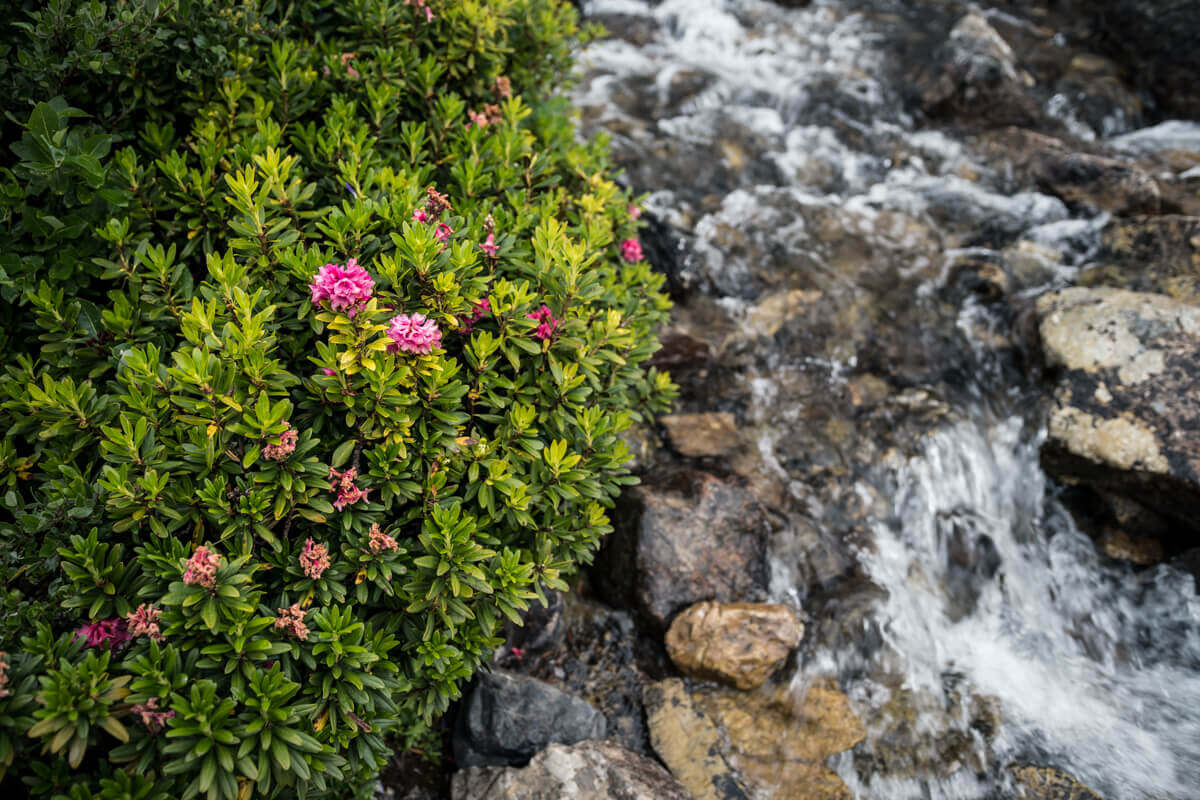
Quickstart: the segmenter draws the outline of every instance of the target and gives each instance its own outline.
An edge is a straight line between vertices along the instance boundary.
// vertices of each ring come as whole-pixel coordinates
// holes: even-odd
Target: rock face
[[[600,800],[688,800],[688,793],[671,775],[652,759],[639,755],[611,742],[587,741],[571,746],[552,744],[535,756],[526,768],[469,768],[454,774],[451,785],[451,797],[455,800]]]
[[[780,667],[803,634],[804,627],[792,610],[783,604],[702,602],[690,607],[674,620],[666,636],[668,654],[681,671],[693,677],[723,681],[744,690],[761,686],[771,674]]]
[[[1200,509],[1200,411],[1195,402],[1200,354],[1200,309],[1165,296],[1114,289],[1073,288],[1044,295],[1036,302],[1041,344],[1047,365],[1062,369],[1049,421],[1049,437],[1043,449],[1043,461],[1048,471],[1071,483],[1086,483],[1104,491],[1125,495],[1170,516],[1193,531],[1199,528],[1195,512]]]
[[[1189,304],[1200,305],[1200,217],[1170,215],[1150,218],[1140,217],[1112,220],[1102,232],[1101,250],[1092,266],[1081,275],[1080,283],[1091,286],[1111,286],[1145,292],[1162,293]]]
[[[831,686],[811,686],[801,698],[793,697],[786,688],[747,694],[717,687],[689,693],[680,679],[669,679],[648,687],[644,697],[650,721],[652,744],[672,772],[697,800],[740,800],[760,793],[776,800],[850,800],[852,795],[838,776],[823,763],[830,756],[854,746],[865,738],[865,729],[850,708],[847,698]]]
[[[1104,800],[1101,796],[1068,775],[1048,767],[1025,766],[1012,769],[1018,785],[1019,797],[1023,800]]]
[[[614,528],[591,573],[598,589],[617,607],[636,608],[652,627],[664,631],[672,614],[700,600],[749,601],[763,599],[767,578],[766,543],[769,527],[764,509],[750,492],[701,471],[676,474],[665,484],[637,487],[622,497]]]
[[[589,739],[601,739],[607,734],[607,723],[603,714],[584,701],[535,678],[496,671],[482,675],[459,716],[453,743],[456,762],[461,767],[523,764],[534,754],[551,742],[572,744]]]
[[[673,448],[685,457],[716,457],[724,455],[735,449],[740,444],[734,416],[726,412],[713,413],[675,414],[661,417],[659,421],[667,431],[668,438]]]

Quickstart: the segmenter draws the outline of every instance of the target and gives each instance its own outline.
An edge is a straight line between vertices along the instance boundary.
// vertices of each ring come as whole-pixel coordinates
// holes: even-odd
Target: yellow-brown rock
[[[721,734],[712,722],[696,710],[682,680],[674,678],[646,686],[643,695],[652,746],[672,774],[685,788],[694,800],[748,800],[750,795],[722,753]]]
[[[1050,767],[1025,766],[1012,769],[1018,785],[1019,797],[1025,800],[1103,800],[1102,797],[1070,776]]]
[[[693,413],[662,416],[659,420],[666,429],[671,446],[682,455],[688,457],[716,457],[724,455],[738,447],[739,439],[734,416],[726,412],[715,412],[711,413]]]
[[[790,608],[781,604],[759,603],[726,603],[706,601],[691,606],[675,619],[665,637],[668,654],[681,671],[690,676],[728,683],[740,689],[751,689],[762,685],[772,673],[782,665],[803,634],[803,625]]]

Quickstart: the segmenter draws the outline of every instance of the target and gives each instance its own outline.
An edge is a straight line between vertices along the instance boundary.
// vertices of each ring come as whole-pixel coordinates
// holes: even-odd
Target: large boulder
[[[536,753],[550,743],[574,744],[583,740],[604,738],[608,725],[603,714],[585,701],[538,679],[523,675],[495,671],[481,675],[458,718],[453,744],[456,761],[460,767],[524,764]]]
[[[692,606],[675,618],[666,636],[666,647],[671,660],[687,675],[729,683],[741,689],[751,689],[762,685],[784,662],[803,634],[804,627],[793,611],[785,605],[768,603],[729,603],[703,602]]]
[[[690,800],[687,792],[665,769],[653,760],[607,741],[587,741],[571,746],[552,744],[535,756],[526,768],[467,768],[455,774],[451,783],[451,800],[612,800]]]
[[[750,491],[706,473],[685,471],[658,485],[637,487],[625,494],[620,502],[613,532],[590,573],[602,595],[615,606],[636,609],[653,630],[664,631],[672,615],[699,600],[752,601],[764,599],[768,576],[766,545],[769,527],[765,510]]]
[[[1088,484],[1101,491],[1130,497],[1196,532],[1200,529],[1200,406],[1195,401],[1200,375],[1200,308],[1161,295],[1106,288],[1093,289],[1076,287],[1042,295],[1036,305],[1041,347],[1046,362],[1058,375],[1049,422],[1049,433],[1041,455],[1047,471],[1071,483]]]

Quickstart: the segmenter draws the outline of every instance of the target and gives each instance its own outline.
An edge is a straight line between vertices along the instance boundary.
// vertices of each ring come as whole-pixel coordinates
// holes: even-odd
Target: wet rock
[[[456,762],[461,767],[523,764],[534,754],[551,742],[574,744],[583,740],[603,738],[608,730],[604,715],[585,701],[529,676],[494,671],[482,674],[459,716],[453,743]]]
[[[720,731],[709,719],[696,710],[682,680],[668,679],[646,687],[643,696],[654,750],[694,800],[750,800],[751,795],[723,754]]]
[[[792,610],[785,605],[764,603],[725,603],[703,602],[692,606],[674,619],[666,636],[666,648],[673,662],[688,676],[725,682],[744,690],[759,687],[782,665],[803,634],[803,626]]]
[[[1093,53],[1080,53],[1072,58],[1065,73],[1054,87],[1055,97],[1050,100],[1051,105],[1061,98],[1063,108],[1071,108],[1071,116],[1098,137],[1105,138],[1124,133],[1142,126],[1145,109],[1141,96],[1125,82],[1121,68],[1116,62]]]
[[[1162,543],[1158,539],[1141,536],[1134,536],[1123,530],[1110,530],[1101,539],[1100,544],[1103,551],[1108,557],[1141,566],[1148,566],[1161,562],[1164,557],[1164,551]]]
[[[766,543],[769,527],[764,508],[749,491],[703,472],[685,472],[667,478],[663,483],[636,487],[621,497],[614,522],[615,530],[604,545],[591,574],[601,594],[617,607],[636,608],[651,627],[664,631],[672,614],[700,600],[742,601],[762,599],[767,582]]]
[[[707,413],[677,414],[663,416],[658,419],[666,430],[668,439],[672,447],[683,456],[693,458],[722,456],[737,448],[740,442],[735,419],[733,414],[725,412]]]
[[[1133,498],[1196,532],[1200,500],[1200,409],[1189,399],[1196,396],[1200,355],[1200,309],[1164,296],[1113,289],[1073,288],[1040,296],[1037,302],[1041,347],[1047,364],[1060,370],[1042,458],[1047,471],[1070,483],[1079,483]]]
[[[1114,219],[1102,231],[1102,248],[1093,265],[1081,273],[1079,283],[1084,286],[1105,286],[1165,294],[1190,304],[1200,305],[1200,217],[1162,216],[1150,218]]]
[[[727,761],[739,771],[746,785],[776,800],[850,800],[852,794],[835,772],[825,765],[825,760],[864,741],[865,729],[851,708],[847,698],[830,682],[808,687],[800,696],[786,687],[747,693],[715,688],[698,688],[691,696],[695,708],[721,730]]]
[[[1018,786],[1019,797],[1023,800],[1104,800],[1101,796],[1068,775],[1053,768],[1034,766],[1023,766],[1012,769]]]
[[[1029,90],[1034,84],[1033,76],[1018,66],[1015,52],[979,10],[972,10],[957,23],[934,59],[934,65],[918,81],[923,108],[930,114],[963,116],[983,125],[1015,125],[1034,126],[1044,121],[1044,115]]]
[[[600,800],[688,800],[688,793],[669,773],[653,760],[607,741],[586,741],[572,746],[552,744],[535,756],[526,768],[469,768],[454,774],[451,785],[451,797],[455,800]]]

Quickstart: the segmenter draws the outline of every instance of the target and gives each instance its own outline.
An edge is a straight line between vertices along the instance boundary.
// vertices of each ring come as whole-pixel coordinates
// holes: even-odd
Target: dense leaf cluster
[[[603,142],[578,143],[562,100],[552,97],[580,37],[571,8],[555,0],[124,0],[29,2],[0,33],[0,96],[8,112],[0,171],[0,412],[7,435],[0,446],[0,790],[54,798],[223,798],[364,795],[395,741],[420,734],[497,646],[500,627],[589,558],[609,528],[606,510],[628,477],[622,433],[641,413],[663,407],[674,390],[666,376],[644,368],[667,310],[659,276],[619,247],[637,233],[628,195],[612,182]],[[348,310],[313,301],[310,286],[323,266],[357,262],[375,282],[370,299]],[[421,314],[438,327],[441,345],[424,352],[397,351],[390,320]]]

